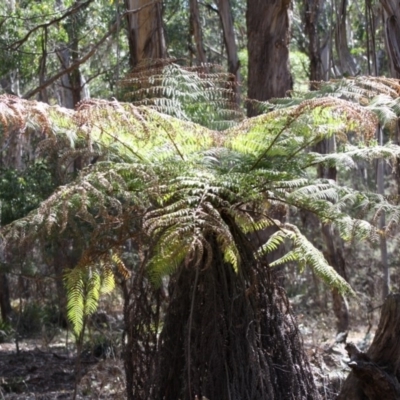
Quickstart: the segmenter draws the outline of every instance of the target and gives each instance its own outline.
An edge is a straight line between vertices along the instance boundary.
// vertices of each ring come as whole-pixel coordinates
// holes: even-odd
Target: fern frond
[[[84,276],[85,285],[84,308],[84,317],[91,315],[97,310],[98,303],[101,291],[101,278],[100,274],[98,270],[94,268],[86,268],[84,272],[86,273]]]
[[[71,323],[74,331],[76,335],[79,335],[83,328],[84,318],[85,305],[84,296],[85,292],[84,289],[84,281],[85,271],[80,268],[76,268],[66,272],[64,277],[64,281],[66,286],[67,296],[67,316]]]
[[[124,79],[119,83],[126,90],[125,98],[137,105],[145,105],[160,112],[165,113],[183,120],[195,122],[213,129],[225,129],[244,117],[239,108],[234,88],[235,82],[232,76],[213,65],[204,65],[196,67],[183,67],[177,64],[175,60],[170,59],[161,61],[158,60],[150,63],[146,60],[145,69],[142,64],[136,68]]]
[[[350,286],[328,263],[321,252],[304,236],[296,226],[287,223],[281,225],[280,230],[273,234],[267,243],[258,251],[261,255],[275,250],[285,239],[290,239],[292,246],[292,250],[279,259],[270,264],[271,267],[290,261],[296,261],[301,265],[307,265],[312,268],[317,276],[326,283],[329,287],[338,289],[342,293],[354,293]]]

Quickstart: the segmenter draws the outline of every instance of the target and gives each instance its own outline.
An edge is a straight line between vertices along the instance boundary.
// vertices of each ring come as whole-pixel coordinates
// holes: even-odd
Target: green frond
[[[382,126],[388,126],[392,125],[396,122],[397,118],[396,111],[395,113],[394,107],[396,100],[393,100],[389,95],[380,94],[372,99],[366,108],[367,109],[373,112],[377,115],[379,121]]]
[[[115,279],[113,270],[108,266],[107,262],[104,264],[100,263],[94,264],[86,252],[79,263],[75,268],[67,270],[64,275],[64,282],[66,287],[67,297],[67,316],[72,325],[75,335],[80,335],[83,329],[86,318],[91,315],[97,310],[99,301],[100,295],[110,293],[115,287]]]
[[[270,264],[271,267],[290,261],[296,261],[301,267],[305,265],[313,269],[316,275],[330,287],[338,289],[342,293],[353,293],[350,286],[327,262],[323,255],[300,231],[296,226],[289,224],[282,224],[279,231],[273,234],[267,243],[259,251],[261,255],[275,250],[285,239],[289,239],[292,244],[292,250],[279,259]]]
[[[83,328],[85,316],[96,308],[100,293],[111,291],[115,284],[113,271],[117,270],[124,278],[130,275],[117,252],[125,241],[141,235],[149,239],[151,260],[148,266],[149,275],[155,284],[181,267],[206,268],[211,267],[215,240],[223,253],[225,261],[237,271],[241,268],[240,252],[231,229],[233,223],[245,234],[280,225],[271,218],[276,207],[295,208],[312,212],[324,223],[333,224],[345,240],[361,239],[376,240],[381,235],[389,236],[400,220],[400,212],[396,199],[356,191],[332,181],[315,179],[315,166],[324,165],[346,169],[355,168],[359,159],[367,162],[383,158],[394,165],[400,155],[399,147],[393,144],[378,146],[373,138],[378,124],[390,126],[400,111],[399,84],[392,80],[372,78],[335,81],[321,85],[318,91],[306,94],[296,93],[297,98],[269,102],[267,114],[246,120],[224,132],[216,132],[190,121],[201,122],[222,105],[221,111],[207,126],[224,125],[236,112],[231,92],[218,84],[226,80],[218,71],[186,70],[172,63],[160,63],[156,75],[133,75],[123,84],[127,92],[132,92],[133,85],[141,88],[133,94],[146,106],[115,101],[85,100],[73,111],[8,97],[0,97],[0,148],[18,129],[21,135],[33,135],[39,142],[37,151],[42,157],[57,160],[56,173],[62,177],[62,185],[27,216],[1,229],[1,235],[10,245],[19,246],[25,241],[50,240],[61,235],[81,237],[88,254],[66,277],[70,318],[76,332]],[[283,244],[293,243],[288,253],[272,265],[293,260],[302,267],[308,265],[329,285],[345,291],[350,289],[327,263],[320,252],[294,227],[287,224],[279,227],[260,252],[271,252]],[[315,152],[315,144],[324,139],[334,137],[339,149],[335,154],[319,154]],[[84,161],[79,176],[72,175],[70,166],[77,158]],[[379,230],[376,225],[383,212],[388,225]]]
[[[381,233],[376,226],[365,220],[361,219],[352,218],[349,216],[344,216],[341,218],[336,220],[334,224],[337,227],[341,237],[346,241],[358,241],[367,240],[373,243],[377,242]]]
[[[236,209],[233,216],[238,227],[245,233],[250,233],[260,231],[274,225],[274,221],[269,218],[261,217],[257,219],[252,218],[251,216],[244,211],[239,213]]]
[[[280,229],[279,229],[271,235],[266,243],[258,250],[258,254],[261,255],[270,253],[278,249],[278,247],[284,243],[287,236],[287,234],[284,230]]]
[[[100,293],[103,294],[108,294],[112,292],[115,288],[115,276],[113,270],[106,265],[102,268],[100,275],[101,280],[101,284]],[[112,259],[116,259],[113,257],[112,255]]]
[[[158,287],[161,285],[163,277],[172,275],[184,261],[188,253],[188,243],[186,246],[182,245],[182,241],[176,240],[175,241],[165,242],[161,242],[155,247],[153,255],[148,264],[148,269],[150,278],[154,285]]]
[[[300,259],[298,250],[291,250],[284,255],[278,259],[270,263],[270,267],[274,267],[290,262],[296,262],[298,266],[300,273],[303,273],[306,266],[305,260],[304,259]]]
[[[363,133],[358,140],[367,141],[374,135],[378,120],[373,112],[356,104],[340,99],[328,97],[308,100],[301,102],[298,106],[274,111],[245,121],[227,132],[225,146],[237,152],[255,157],[251,169],[263,167],[264,164],[281,157],[286,160],[293,158],[304,150],[321,141],[334,135],[342,141],[347,141],[346,135],[348,131],[354,132],[356,130]]]
[[[125,279],[128,279],[131,275],[130,271],[127,268],[125,264],[118,254],[114,252],[113,252],[111,256],[111,260],[112,262],[117,268],[118,273]],[[114,274],[111,269],[107,269],[107,271],[111,271],[110,275],[110,283],[109,285],[107,280],[106,284],[107,282],[106,287],[110,288],[109,292],[110,292],[114,289],[115,283]],[[106,273],[105,278],[105,282],[108,275]]]
[[[230,264],[233,268],[236,273],[239,271],[240,259],[239,251],[238,250],[234,243],[231,243],[231,244],[224,248],[223,247],[224,261]]]
[[[101,276],[98,270],[94,268],[86,268],[84,272],[87,273],[83,277],[85,285],[84,308],[84,317],[88,316],[94,313],[97,309],[99,299],[101,291]]]
[[[66,288],[67,296],[67,316],[72,325],[75,334],[79,335],[83,328],[84,319],[85,303],[84,297],[85,293],[84,282],[85,270],[78,268],[67,270],[64,276],[64,280]]]

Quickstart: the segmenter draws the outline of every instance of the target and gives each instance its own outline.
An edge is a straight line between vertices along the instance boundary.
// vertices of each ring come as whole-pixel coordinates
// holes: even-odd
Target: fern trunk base
[[[259,265],[249,252],[243,251],[245,262],[238,274],[225,263],[218,244],[213,242],[213,264],[204,270],[184,266],[170,285],[171,299],[160,338],[159,359],[156,375],[154,399],[165,400],[193,400],[197,398],[241,400],[282,399],[315,400],[319,397],[303,347],[297,326],[284,291],[271,282],[267,265]]]
[[[339,395],[337,400],[374,400],[378,399],[393,400],[400,399],[400,294],[393,294],[388,296],[382,308],[380,321],[373,341],[370,347],[366,353],[358,352],[350,355],[350,361],[349,365],[352,370],[345,382]]]

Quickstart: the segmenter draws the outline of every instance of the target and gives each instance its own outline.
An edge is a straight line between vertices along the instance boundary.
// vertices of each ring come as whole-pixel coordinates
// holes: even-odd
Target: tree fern
[[[280,225],[273,217],[273,210],[293,207],[315,213],[322,223],[333,224],[345,240],[366,239],[373,241],[380,235],[388,235],[399,221],[400,213],[396,199],[357,191],[332,181],[315,179],[314,168],[319,165],[334,165],[352,169],[358,159],[369,161],[382,157],[392,161],[398,157],[398,147],[394,145],[378,146],[372,140],[377,124],[392,121],[398,103],[381,97],[371,104],[374,83],[392,96],[396,86],[384,81],[374,81],[368,86],[352,81],[358,104],[348,101],[339,93],[343,86],[321,87],[319,93],[288,100],[291,104],[285,109],[283,102],[275,102],[273,111],[245,121],[224,132],[212,131],[188,121],[183,121],[160,113],[154,109],[125,103],[92,100],[83,102],[73,112],[7,97],[0,98],[1,143],[3,151],[8,153],[7,141],[17,130],[27,135],[39,135],[39,149],[52,149],[57,156],[59,170],[64,172],[66,182],[27,216],[1,229],[2,240],[13,246],[29,243],[37,244],[65,234],[81,238],[83,257],[81,263],[67,274],[70,317],[77,333],[82,327],[85,317],[95,309],[103,282],[109,290],[115,285],[111,273],[117,269],[126,278],[129,274],[116,252],[129,239],[134,240],[140,235],[148,239],[148,270],[153,282],[159,285],[163,277],[181,268],[207,269],[211,267],[216,243],[221,251],[226,265],[239,275],[243,269],[242,249],[238,246],[236,228],[246,235],[274,225],[277,230],[261,251],[272,251],[285,240],[292,241],[292,249],[280,262],[291,260],[310,267],[328,284],[346,292],[349,288],[299,230],[291,225]],[[339,140],[339,152],[335,154],[318,154],[310,150],[315,143],[333,135]],[[385,229],[376,229],[375,224],[381,211],[386,213],[388,224]],[[69,166],[78,157],[85,160],[78,174],[71,173]],[[391,112],[381,111],[382,107],[390,108]],[[48,156],[48,151],[41,151],[43,157]],[[326,98],[329,89],[334,94]]]
[[[120,83],[123,89],[124,99],[131,101],[138,105],[144,105],[166,114],[176,117],[181,120],[192,121],[212,129],[222,130],[234,125],[236,121],[244,117],[237,104],[236,94],[232,86],[236,84],[232,76],[217,66],[209,64],[196,67],[181,67],[176,60],[157,60],[149,62],[149,60],[138,66],[125,78]]]

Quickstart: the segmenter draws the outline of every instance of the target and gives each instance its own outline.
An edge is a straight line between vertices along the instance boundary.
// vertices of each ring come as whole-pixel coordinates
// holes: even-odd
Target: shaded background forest
[[[320,81],[338,82],[342,78],[362,76],[384,76],[396,78],[400,77],[400,11],[394,1],[291,1],[285,0],[269,2],[252,0],[246,2],[222,0],[216,2],[167,0],[163,2],[139,0],[111,1],[22,1],[12,0],[0,5],[0,93],[73,109],[78,108],[82,101],[95,98],[150,106],[161,112],[217,130],[231,127],[243,119],[268,111],[276,98],[296,97],[297,92],[320,89]],[[277,210],[276,219],[289,218],[303,230],[338,273],[353,285],[359,300],[349,304],[345,296],[335,289],[331,291],[320,283],[311,269],[301,275],[293,263],[277,268],[277,278],[300,311],[322,316],[333,311],[337,334],[354,328],[360,320],[350,312],[368,320],[367,331],[371,329],[375,310],[391,290],[396,290],[400,280],[397,269],[398,249],[395,235],[388,241],[383,235],[374,246],[354,242],[344,243],[332,228],[319,222],[310,212],[294,212],[286,217]],[[63,279],[65,271],[78,263],[86,246],[77,239],[55,238],[43,250],[31,251],[28,259],[23,252],[9,254],[2,248],[0,255],[0,276],[1,338],[18,343],[27,336],[38,335],[48,345],[67,324],[65,314],[67,299]],[[35,137],[3,142],[0,157],[0,227],[25,216],[51,194],[55,188],[68,182],[72,173],[75,177],[88,162],[96,163],[96,149],[90,155],[64,152],[62,162],[69,164],[67,170],[49,169],[47,164],[35,160]],[[394,198],[399,192],[398,170],[379,159],[371,163],[360,161],[356,171],[338,171],[333,166],[317,168],[316,177],[342,181],[359,190],[366,190]],[[90,323],[101,327],[91,338],[77,337],[78,349],[82,354],[89,346],[91,352],[111,351],[125,326],[118,319],[122,312],[119,291],[101,305],[116,318],[98,312]],[[376,129],[376,143],[399,142],[396,126],[391,129]],[[133,243],[129,242],[123,255],[124,266],[133,271],[138,262]],[[328,139],[316,144],[316,150],[323,155],[336,150],[336,142]],[[122,284],[122,294],[127,305],[147,287],[142,287],[134,294]],[[376,223],[382,230],[386,224],[383,212]],[[349,92],[359,90],[350,85]],[[117,333],[111,332],[110,326],[115,327]]]

